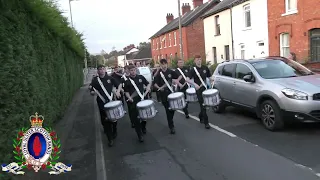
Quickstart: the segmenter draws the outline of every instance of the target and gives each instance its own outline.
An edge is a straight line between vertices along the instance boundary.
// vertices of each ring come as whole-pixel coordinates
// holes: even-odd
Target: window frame
[[[241,59],[245,59],[245,52],[246,48],[245,50],[245,44],[240,44],[240,55]]]
[[[172,45],[171,38],[171,32],[169,35],[169,47],[173,46]]]
[[[174,46],[177,46],[177,41],[176,32],[174,32]]]
[[[235,72],[235,77],[234,78],[239,80],[243,80],[243,76],[242,78],[238,78],[237,75],[237,67],[240,65],[242,65],[249,69],[250,73],[250,75],[253,75],[253,73],[251,69],[245,64],[239,63],[237,63],[234,72],[235,70],[234,74]],[[247,75],[249,75],[248,73]]]
[[[287,14],[292,13],[296,13],[297,11],[297,7],[298,1],[296,0],[285,0],[285,13]],[[296,1],[293,3],[294,7],[292,8],[290,8],[290,1]]]
[[[230,78],[235,78],[235,72],[236,64],[235,63],[231,63],[229,64],[225,64],[221,72],[221,76],[227,77]],[[227,66],[232,66],[230,65],[234,66],[232,72],[232,76],[230,77],[231,76],[227,76],[223,74],[224,70]]]
[[[244,24],[244,28],[246,29],[250,29],[252,26],[252,21],[251,12],[251,8],[250,4],[247,4],[243,6],[243,12]],[[250,21],[250,25],[248,27],[247,22],[247,12],[249,12]],[[249,9],[246,9],[247,8]]]
[[[280,36],[279,41],[280,52],[280,56],[285,57],[286,57],[288,56],[290,52],[290,34],[286,32],[282,33],[278,36]],[[289,36],[288,37],[287,40],[288,38],[288,46],[284,46],[283,43],[282,44],[285,35]],[[286,56],[285,56],[284,51],[284,50],[282,49],[287,48],[289,49],[288,51],[288,55]]]
[[[220,21],[220,17],[221,16],[217,15],[215,17],[215,36],[217,36],[221,35],[221,30]]]

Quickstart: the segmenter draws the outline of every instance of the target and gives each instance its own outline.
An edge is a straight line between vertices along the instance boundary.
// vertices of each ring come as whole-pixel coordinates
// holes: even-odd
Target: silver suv
[[[229,61],[219,64],[213,74],[214,82],[214,87],[219,90],[221,101],[219,105],[213,108],[214,112],[218,113],[222,113],[227,106],[239,106],[255,112],[267,129],[272,131],[282,129],[285,123],[294,121],[303,122],[320,122],[320,75],[314,73],[302,65],[294,61],[281,57],[268,57],[263,59],[243,60],[237,60]]]

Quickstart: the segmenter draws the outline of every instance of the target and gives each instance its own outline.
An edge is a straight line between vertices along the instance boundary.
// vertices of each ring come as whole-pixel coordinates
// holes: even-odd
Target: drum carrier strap
[[[202,78],[196,68],[195,66],[194,69],[203,86],[207,89],[207,86],[204,82]]]
[[[99,83],[102,89],[110,101],[112,101],[113,94],[112,92],[110,96],[109,94],[102,83],[99,77],[97,77]]]
[[[190,87],[190,85],[187,81],[186,77],[183,72],[180,68],[177,68],[178,70],[181,74],[187,83],[188,87]]]
[[[93,89],[103,102],[106,103],[106,101],[102,95],[94,88]]]
[[[144,95],[146,94],[142,94],[133,80],[129,77],[129,79],[131,83],[134,87],[139,96],[140,96],[141,100],[144,100]]]
[[[161,71],[160,74],[165,83],[169,89],[172,93],[174,92],[172,88],[169,84],[164,75]]]

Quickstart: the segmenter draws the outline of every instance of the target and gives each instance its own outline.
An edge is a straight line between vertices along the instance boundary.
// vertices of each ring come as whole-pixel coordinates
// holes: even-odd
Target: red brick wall
[[[155,38],[151,40],[152,50],[152,58],[154,59],[155,55],[157,60],[159,54],[160,58],[163,54],[165,59],[166,55],[167,55],[167,59],[170,60],[170,53],[174,59],[176,53],[177,53],[179,58],[180,56],[180,47],[179,45],[180,41],[179,34],[180,34],[178,29],[156,38]],[[187,44],[185,43],[186,41],[186,29],[184,26],[182,29],[182,40],[184,44],[183,45],[183,54],[187,54]],[[160,48],[160,43],[161,39],[165,36],[166,36],[166,48],[164,48],[164,43],[161,50]],[[155,45],[156,47],[156,42],[157,38],[159,42],[159,49],[154,49],[153,46],[153,40],[155,40]],[[176,32],[176,36],[177,40],[176,46],[174,46],[174,32]],[[171,47],[169,47],[169,34],[171,34]]]
[[[196,55],[200,55],[204,58],[206,57],[205,54],[205,50],[204,33],[204,29],[203,20],[199,18],[196,20],[191,24],[187,27],[187,31],[188,53],[186,57],[189,59],[189,58],[193,58]]]
[[[269,47],[270,55],[280,55],[280,33],[289,33],[291,37],[290,38],[290,51],[297,54],[297,59],[302,63],[306,62],[310,58],[309,35],[309,30],[316,28],[320,28],[320,11],[316,8],[320,6],[320,0],[298,0],[298,12],[299,13],[285,16],[281,15],[285,13],[285,0],[268,0],[268,9],[269,43]],[[320,68],[320,64],[310,64],[306,66],[311,66]]]

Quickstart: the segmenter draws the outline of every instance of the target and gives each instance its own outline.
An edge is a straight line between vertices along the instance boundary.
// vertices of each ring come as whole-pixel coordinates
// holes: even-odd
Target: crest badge
[[[140,84],[142,81],[142,79],[139,79]]]
[[[187,68],[185,71],[186,72],[188,72]]]
[[[107,83],[109,83],[110,85],[111,82],[109,78],[107,81]]]
[[[60,156],[61,150],[60,152],[61,143],[57,136],[56,132],[50,128],[44,128],[42,125],[45,117],[36,113],[30,117],[31,128],[24,128],[20,129],[16,137],[13,141],[14,152],[14,158],[19,162],[13,162],[8,165],[2,163],[2,171],[19,175],[24,175],[25,173],[22,169],[28,168],[29,170],[33,169],[35,172],[39,172],[40,169],[45,169],[47,168],[53,170],[48,173],[51,174],[55,174],[55,175],[71,171],[72,165],[66,165],[58,161]]]
[[[206,73],[206,70],[203,70],[203,73]]]
[[[168,74],[168,77],[171,78],[171,74]]]

